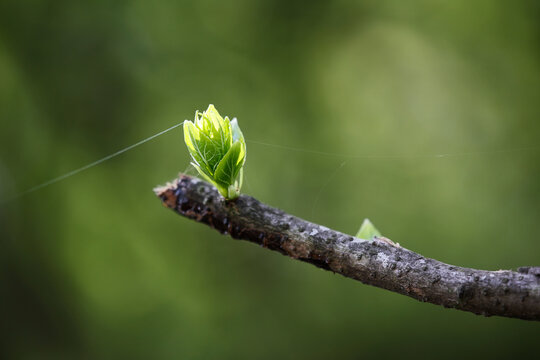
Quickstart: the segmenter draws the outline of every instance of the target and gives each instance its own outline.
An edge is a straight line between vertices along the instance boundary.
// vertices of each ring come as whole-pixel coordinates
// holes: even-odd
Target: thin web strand
[[[392,155],[350,155],[339,153],[324,152],[320,151],[287,146],[268,143],[266,142],[251,140],[246,140],[246,142],[274,148],[299,152],[320,155],[340,158],[349,159],[404,159],[409,158],[413,159],[418,158],[435,158],[454,157],[472,155],[487,155],[499,153],[506,153],[530,150],[535,150],[540,149],[540,146],[531,146],[497,150],[482,150],[466,152],[433,154],[426,154],[422,155],[416,154]]]
[[[184,121],[169,128],[122,149],[100,159],[81,167],[71,171],[62,175],[30,188],[6,200],[2,201],[2,203],[10,202],[28,194],[36,191],[61,181],[109,160],[134,148],[139,146],[160,136],[182,125]]]
[[[246,140],[246,142],[269,147],[292,151],[318,155],[335,157],[347,159],[385,159],[418,158],[437,158],[452,157],[472,155],[480,155],[515,152],[529,150],[536,150],[540,148],[539,146],[532,146],[508,149],[496,150],[487,150],[453,153],[417,155],[412,154],[408,155],[350,155],[338,153],[333,153],[269,143],[255,140]],[[0,203],[5,203],[10,202],[23,196],[41,189],[61,181],[93,167],[98,165],[160,136],[182,125],[184,121],[138,142],[100,159],[81,167],[28,189],[6,200],[0,201]],[[344,165],[344,163],[337,169],[341,169]]]

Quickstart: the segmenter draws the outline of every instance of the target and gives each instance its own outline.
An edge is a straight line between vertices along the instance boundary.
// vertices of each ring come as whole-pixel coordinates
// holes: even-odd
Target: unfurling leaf
[[[203,178],[213,184],[226,199],[234,199],[238,197],[242,186],[243,168],[246,157],[246,144],[242,133],[235,117],[232,121],[227,117],[223,118],[212,104],[203,114],[196,110],[194,122],[188,120],[184,121],[184,139],[192,159],[192,164]]]

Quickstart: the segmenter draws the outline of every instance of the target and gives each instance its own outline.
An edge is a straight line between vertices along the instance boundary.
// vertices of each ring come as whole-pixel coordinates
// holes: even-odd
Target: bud
[[[361,226],[355,237],[367,240],[372,240],[376,237],[381,237],[381,233],[377,230],[370,220],[366,218],[361,225]]]
[[[243,167],[246,157],[246,147],[243,135],[235,117],[232,121],[227,117],[223,118],[212,104],[203,114],[196,110],[194,122],[188,120],[184,121],[184,139],[193,161],[191,163],[203,178],[213,184],[226,199],[234,199],[239,196],[243,175]]]

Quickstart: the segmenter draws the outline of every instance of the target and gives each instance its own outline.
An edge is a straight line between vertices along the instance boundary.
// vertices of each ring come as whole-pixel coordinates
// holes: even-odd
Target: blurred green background
[[[0,4],[0,199],[8,198],[32,186],[86,164],[189,118],[213,102],[223,115],[236,116],[247,139],[277,146],[249,143],[244,192],[290,213],[354,235],[363,218],[368,216],[386,236],[419,253],[456,265],[493,270],[540,264],[540,245],[537,234],[540,194],[540,4],[536,1],[477,0],[345,1],[131,1],[3,0]],[[538,354],[539,324],[520,320],[484,317],[427,304],[350,280],[240,241],[233,240],[163,208],[151,189],[175,177],[190,162],[180,128],[99,166],[0,207],[1,350],[6,358],[21,359],[350,359],[375,356],[458,358],[507,358]],[[355,159],[290,150],[279,146],[366,157]]]

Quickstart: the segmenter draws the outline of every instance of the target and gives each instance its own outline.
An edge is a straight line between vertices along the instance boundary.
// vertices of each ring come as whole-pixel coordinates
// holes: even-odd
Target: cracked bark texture
[[[370,241],[357,238],[299,218],[262,203],[250,196],[242,195],[234,201],[225,201],[213,186],[199,179],[181,174],[175,181],[154,190],[165,206],[186,217],[209,226],[236,239],[247,240],[283,254],[358,281],[411,297],[418,300],[487,316],[493,315],[540,321],[540,267],[522,267],[515,271],[506,270],[490,271],[453,266],[421,255],[392,243],[385,238]]]

